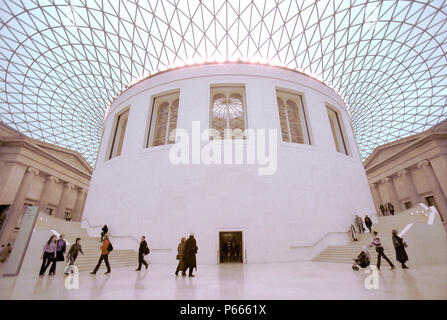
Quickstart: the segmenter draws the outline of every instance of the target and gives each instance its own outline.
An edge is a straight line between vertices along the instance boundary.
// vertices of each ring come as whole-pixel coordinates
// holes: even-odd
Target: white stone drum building
[[[343,242],[355,213],[376,215],[368,184],[354,137],[345,103],[334,91],[322,83],[306,75],[283,68],[260,65],[235,63],[231,64],[208,64],[175,69],[152,76],[139,82],[122,93],[111,105],[106,116],[104,133],[86,203],[83,225],[94,235],[100,226],[107,224],[117,246],[138,245],[120,241],[120,237],[132,236],[136,239],[146,234],[152,249],[151,258],[153,262],[166,262],[175,260],[176,248],[180,238],[194,231],[199,247],[198,262],[203,263],[219,263],[222,249],[221,233],[242,232],[240,247],[243,262],[289,261],[311,258],[308,254],[317,242]],[[237,162],[235,148],[229,158],[207,152],[219,148],[224,155],[226,146],[220,147],[221,142],[238,144],[248,159],[248,150],[260,139],[257,129],[265,129],[266,153],[271,158],[271,172],[261,173],[267,162],[260,162],[257,153],[255,162]],[[248,129],[255,129],[251,134],[220,140],[216,137],[226,129],[232,129],[240,133]],[[180,155],[180,145],[187,146],[188,155],[172,160],[172,154]],[[271,129],[277,133],[273,140],[269,134]],[[272,160],[277,155],[276,168]],[[180,135],[180,130],[190,136]]]

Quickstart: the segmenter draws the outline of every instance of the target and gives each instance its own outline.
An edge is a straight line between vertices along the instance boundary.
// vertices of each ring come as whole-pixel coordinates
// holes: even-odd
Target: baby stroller
[[[353,270],[357,271],[361,268],[365,268],[369,266],[371,258],[366,246],[363,246],[362,249],[361,253],[359,254],[357,258],[353,259],[354,261],[352,268]]]

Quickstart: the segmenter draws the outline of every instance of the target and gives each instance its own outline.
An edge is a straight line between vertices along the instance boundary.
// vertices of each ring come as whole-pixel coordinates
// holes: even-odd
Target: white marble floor
[[[38,271],[36,266],[36,274],[20,275],[16,277],[0,277],[0,299],[177,299],[382,299],[447,299],[447,265],[413,266],[408,270],[403,270],[398,267],[395,271],[391,271],[385,265],[379,276],[379,289],[366,289],[364,284],[367,274],[361,271],[353,271],[350,265],[332,263],[298,262],[296,263],[205,265],[199,266],[196,278],[178,277],[174,275],[175,265],[150,265],[148,270],[137,272],[132,268],[121,268],[113,270],[111,274],[105,276],[103,266],[94,277],[87,272],[79,273],[79,289],[67,290],[64,285],[65,281],[62,264],[58,265],[57,276],[40,279],[37,275]],[[4,266],[0,265],[0,275]]]

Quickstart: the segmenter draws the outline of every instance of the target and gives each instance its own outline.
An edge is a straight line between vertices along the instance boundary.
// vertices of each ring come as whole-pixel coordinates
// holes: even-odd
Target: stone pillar
[[[376,213],[377,215],[381,215],[380,206],[383,202],[381,196],[379,192],[377,183],[372,183],[371,185],[370,183],[370,188],[372,195],[374,203],[376,209]]]
[[[390,198],[389,201],[393,204],[395,212],[398,212],[402,210],[394,184],[393,179],[390,177],[385,177],[385,178],[381,180],[382,184],[385,184]]]
[[[64,214],[65,214],[66,205],[67,201],[68,193],[76,187],[73,184],[69,183],[65,183],[62,191],[61,195],[56,212],[56,218],[64,219],[65,218]]]
[[[423,202],[422,199],[417,191],[413,180],[411,174],[411,172],[406,169],[405,169],[398,172],[398,176],[403,178],[408,197],[409,197],[411,201],[413,206],[417,205],[418,203]]]
[[[73,211],[73,215],[72,217],[73,221],[81,221],[82,214],[86,197],[87,192],[86,190],[82,188],[78,188],[77,196],[75,205]]]
[[[17,192],[14,200],[11,206],[7,217],[6,224],[0,237],[0,243],[3,244],[8,243],[12,237],[14,231],[21,216],[26,198],[27,195],[34,176],[39,174],[39,170],[32,167],[28,167],[21,181],[20,186]]]
[[[430,159],[430,163],[436,176],[445,197],[447,197],[447,155],[441,155],[431,160]]]
[[[59,182],[59,178],[50,175],[46,177],[44,185],[39,201],[40,212],[45,212],[46,209],[48,205],[51,192],[51,188],[54,184]]]
[[[437,205],[438,210],[442,218],[445,222],[447,218],[447,200],[442,190],[439,182],[437,178],[429,161],[425,160],[417,164],[418,168],[423,168],[426,177],[428,182],[432,189],[434,199]]]

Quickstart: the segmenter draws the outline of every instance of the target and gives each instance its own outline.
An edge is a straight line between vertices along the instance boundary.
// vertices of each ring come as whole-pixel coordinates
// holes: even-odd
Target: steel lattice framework
[[[116,95],[130,84],[143,77],[174,66],[213,59],[260,61],[300,70],[330,83],[347,100],[358,145],[364,159],[378,145],[425,130],[447,117],[447,1],[383,1],[329,0],[325,1],[277,0],[240,1],[236,0],[72,0],[0,0],[0,120],[35,138],[79,151],[90,163],[94,163],[101,137],[105,110]]]

